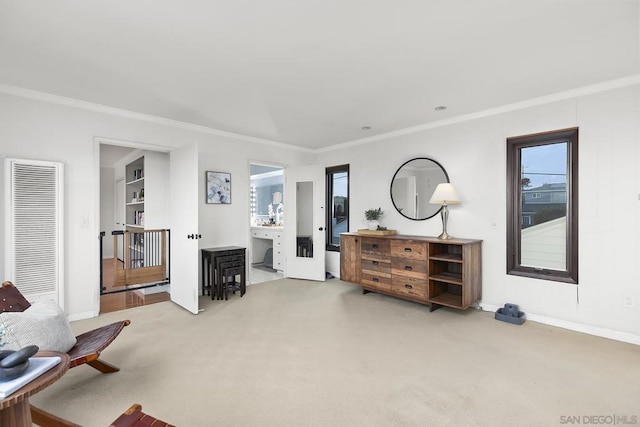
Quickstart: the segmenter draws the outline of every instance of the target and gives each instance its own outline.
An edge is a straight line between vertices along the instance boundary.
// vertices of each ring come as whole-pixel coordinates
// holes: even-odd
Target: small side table
[[[37,393],[55,382],[65,374],[69,368],[70,359],[68,354],[55,352],[43,351],[37,353],[34,357],[61,357],[61,362],[22,387],[10,395],[0,401],[0,425],[4,427],[21,427],[32,426],[32,419],[29,401],[29,397]]]
[[[211,292],[212,300],[216,298],[221,299],[221,287],[222,273],[219,267],[221,260],[228,257],[232,257],[234,261],[240,261],[237,266],[241,265],[243,269],[245,268],[246,248],[238,246],[228,246],[224,247],[219,247],[205,248],[201,249],[202,263],[202,295],[206,295],[207,290]]]

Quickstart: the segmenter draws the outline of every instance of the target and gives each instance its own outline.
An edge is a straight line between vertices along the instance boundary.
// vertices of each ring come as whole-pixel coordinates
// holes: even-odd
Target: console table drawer
[[[372,272],[385,273],[389,275],[391,273],[391,269],[390,260],[382,258],[378,259],[372,259],[363,257],[361,260],[361,267],[362,271]]]
[[[410,241],[404,240],[392,240],[391,243],[391,256],[394,257],[401,258],[414,259],[426,261],[427,259],[427,243],[425,242]]]
[[[425,279],[427,278],[427,273],[428,265],[426,261],[400,258],[392,258],[391,263],[391,270],[392,274],[397,275]]]
[[[426,279],[420,279],[411,277],[393,276],[392,281],[391,289],[393,292],[413,298],[418,298],[427,301],[427,293],[428,285]]]
[[[388,256],[390,253],[390,241],[388,240],[373,238],[363,237],[361,240],[361,252],[366,253],[374,254],[382,256]]]
[[[372,274],[368,272],[363,271],[361,278],[361,284],[366,286],[370,288],[374,288],[389,291],[391,288],[391,279],[390,275],[384,275]]]

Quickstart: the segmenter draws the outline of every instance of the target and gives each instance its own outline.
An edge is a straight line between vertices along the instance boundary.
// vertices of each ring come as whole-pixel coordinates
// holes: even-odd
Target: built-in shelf
[[[139,184],[144,182],[144,177],[136,179],[127,182],[126,184],[128,185],[132,185]]]
[[[145,173],[145,158],[143,156],[126,165],[125,169],[126,179],[125,201],[126,209],[126,222],[128,228],[144,229],[144,216],[145,204],[144,199]]]

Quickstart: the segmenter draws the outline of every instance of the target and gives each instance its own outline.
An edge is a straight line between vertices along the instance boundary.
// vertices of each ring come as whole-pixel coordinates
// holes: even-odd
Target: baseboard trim
[[[582,324],[574,322],[533,314],[526,313],[526,318],[527,320],[574,331],[628,343],[638,345],[640,345],[640,336],[635,334]],[[484,311],[496,312],[499,307],[489,304],[481,303],[480,306]]]
[[[87,311],[85,312],[77,313],[67,316],[68,320],[71,321],[82,320],[91,318],[96,317],[98,317],[98,313],[96,313],[92,311]]]

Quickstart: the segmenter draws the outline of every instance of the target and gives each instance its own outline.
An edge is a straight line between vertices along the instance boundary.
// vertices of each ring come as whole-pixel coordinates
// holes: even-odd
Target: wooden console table
[[[480,300],[482,275],[481,266],[481,240],[465,239],[457,239],[443,240],[433,237],[399,235],[385,236],[364,236],[357,233],[342,233],[340,251],[340,280],[361,284],[364,293],[376,292],[429,305],[432,311],[443,306],[461,309],[465,309]]]
[[[0,401],[0,426],[5,427],[17,427],[32,426],[31,408],[29,402],[29,397],[37,393],[55,382],[65,374],[69,368],[70,358],[67,353],[49,352],[38,352],[34,357],[60,357],[62,361],[44,373],[28,383],[10,395]],[[33,409],[40,413],[49,414],[36,408]],[[57,425],[75,425],[71,423]],[[52,417],[60,421],[64,421],[56,417]]]

